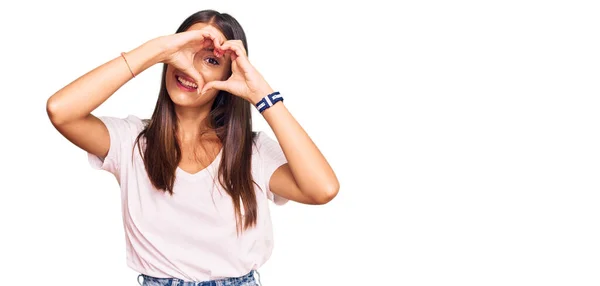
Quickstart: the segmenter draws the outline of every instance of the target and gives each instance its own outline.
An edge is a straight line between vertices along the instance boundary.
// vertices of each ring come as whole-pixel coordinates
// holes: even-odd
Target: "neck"
[[[208,126],[208,117],[210,110],[209,108],[198,108],[180,107],[176,107],[175,110],[178,120],[178,131],[179,139],[182,142],[195,142],[199,141],[201,136],[210,135],[214,134],[214,131],[210,130]]]

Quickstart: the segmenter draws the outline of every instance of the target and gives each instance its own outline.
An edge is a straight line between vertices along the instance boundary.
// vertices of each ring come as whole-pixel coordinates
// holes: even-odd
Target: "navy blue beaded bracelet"
[[[256,105],[256,107],[260,113],[269,108],[279,101],[283,101],[283,97],[280,94],[280,92],[274,92],[261,99]]]

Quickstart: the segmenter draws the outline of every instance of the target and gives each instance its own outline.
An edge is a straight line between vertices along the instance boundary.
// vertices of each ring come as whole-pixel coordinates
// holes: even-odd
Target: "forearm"
[[[298,122],[295,119],[282,102],[280,102],[265,110],[262,114],[272,129],[285,155],[295,180],[301,191],[307,195],[314,198],[335,196],[339,188],[339,183],[334,172],[321,152]]]
[[[137,75],[159,61],[160,49],[155,42],[150,41],[129,52],[125,55],[127,62],[119,55],[113,59],[96,68],[85,74],[61,89],[49,98],[47,102],[47,110],[52,121],[56,124],[66,123],[86,116],[103,103],[121,87],[133,77],[127,65],[131,67],[133,73]]]

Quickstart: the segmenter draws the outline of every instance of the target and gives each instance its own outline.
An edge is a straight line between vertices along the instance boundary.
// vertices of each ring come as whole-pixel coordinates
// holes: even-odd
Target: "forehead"
[[[189,27],[188,30],[188,31],[193,30],[199,30],[204,28],[208,26],[210,26],[209,30],[210,29],[216,33],[224,39],[226,39],[226,38],[220,30],[214,26],[210,25],[206,23],[203,23],[199,22],[201,23],[196,23]]]

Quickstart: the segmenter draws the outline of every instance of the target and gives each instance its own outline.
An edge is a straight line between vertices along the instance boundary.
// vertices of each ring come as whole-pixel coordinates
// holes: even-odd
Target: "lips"
[[[184,90],[189,92],[194,91],[198,88],[198,84],[192,79],[185,75],[176,73],[175,76],[176,81],[178,86],[179,87]]]

